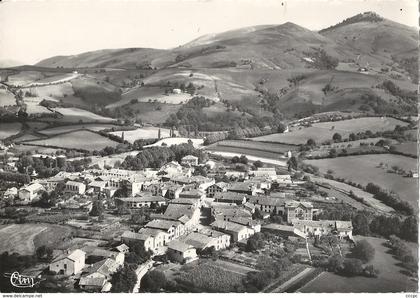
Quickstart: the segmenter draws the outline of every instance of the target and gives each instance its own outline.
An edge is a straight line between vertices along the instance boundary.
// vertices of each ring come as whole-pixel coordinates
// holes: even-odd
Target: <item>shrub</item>
[[[354,257],[359,259],[366,263],[373,259],[375,254],[375,250],[371,244],[366,240],[362,240],[357,242],[352,251],[352,253]]]
[[[374,277],[376,278],[378,276],[379,272],[379,270],[378,270],[372,265],[368,265],[364,268],[363,273],[366,277]]]

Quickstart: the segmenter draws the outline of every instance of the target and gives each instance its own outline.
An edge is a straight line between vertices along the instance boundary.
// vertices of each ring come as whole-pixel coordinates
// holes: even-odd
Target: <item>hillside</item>
[[[261,128],[281,121],[281,116],[290,119],[327,111],[344,111],[399,114],[416,113],[415,103],[417,88],[417,33],[414,29],[383,18],[373,13],[368,12],[347,19],[340,23],[316,32],[289,22],[279,25],[266,25],[241,28],[221,33],[205,35],[179,47],[166,50],[137,48],[94,51],[71,56],[58,56],[43,60],[30,69],[31,76],[42,80],[49,69],[53,71],[71,72],[76,68],[82,75],[70,81],[72,90],[65,98],[57,98],[66,104],[89,108],[113,117],[134,117],[162,124],[170,118],[173,124],[196,125],[197,121],[217,121],[227,113],[233,117],[246,116]],[[195,96],[203,96],[214,102],[209,106],[203,106],[193,112],[182,108]],[[176,95],[173,90],[181,87],[184,91]],[[25,68],[14,68],[15,72],[25,72]],[[246,122],[239,125],[243,127],[250,124]],[[188,85],[194,86],[187,92]],[[147,115],[153,111],[153,118]]]

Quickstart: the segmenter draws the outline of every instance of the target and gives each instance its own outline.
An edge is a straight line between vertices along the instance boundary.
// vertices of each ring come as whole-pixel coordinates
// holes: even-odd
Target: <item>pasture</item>
[[[239,148],[235,153],[227,151],[216,151],[206,150],[212,154],[224,157],[225,158],[229,158],[229,159],[235,156],[245,155],[248,159],[250,161],[256,161],[258,160],[264,163],[269,164],[285,167],[287,166],[287,162],[285,158],[281,159],[277,156],[279,156],[277,153],[274,157],[272,156],[267,158],[267,157],[256,156],[249,153],[255,153],[255,151],[243,149],[239,150]],[[271,155],[267,153],[266,155]]]
[[[7,106],[14,105],[16,104],[16,100],[13,94],[5,89],[1,88],[0,89],[0,106]]]
[[[106,124],[77,124],[73,125],[70,125],[58,126],[44,129],[39,131],[41,133],[47,135],[52,135],[64,133],[73,131],[85,128],[94,131],[101,131],[101,130],[114,128],[118,129],[118,125]]]
[[[127,142],[134,143],[136,140],[141,139],[157,139],[158,137],[159,128],[157,127],[142,127],[144,128],[139,128],[134,130],[124,131],[118,131],[110,132],[110,134],[122,137],[122,136],[124,132],[124,140],[129,141]],[[166,138],[170,137],[170,130],[165,128],[160,128],[160,137],[162,138]]]
[[[93,132],[85,130],[81,130],[79,131],[75,131],[54,136],[46,139],[42,139],[26,142],[24,143],[30,145],[35,145],[49,147],[54,147],[70,149],[77,149],[93,151],[94,150],[100,150],[107,146],[111,146],[114,147],[119,144],[119,143]]]
[[[73,123],[88,122],[96,122],[109,123],[115,121],[114,119],[106,117],[101,116],[85,110],[77,108],[56,108],[55,111],[63,115],[63,117],[61,118],[57,118],[56,121],[59,122],[69,122]]]
[[[22,124],[17,122],[14,122],[10,123],[0,123],[0,140],[3,139],[4,139],[17,134],[21,131],[22,127]]]
[[[157,124],[161,124],[165,122],[169,115],[175,113],[180,109],[182,105],[166,104],[143,102],[139,102],[134,104],[128,104],[122,107],[123,110],[127,112],[130,111],[134,111],[138,120],[144,123]]]
[[[313,138],[317,143],[321,143],[325,141],[332,140],[332,136],[336,133],[340,133],[343,139],[348,137],[350,133],[365,132],[363,131],[370,130],[373,132],[390,130],[394,129],[396,125],[406,126],[406,123],[393,118],[379,117],[368,117],[364,118],[360,118],[340,121],[328,122],[323,122],[313,123],[311,127],[292,127],[288,133],[278,133],[252,138],[252,139],[257,141],[276,142],[291,144],[302,144],[306,143],[308,139]]]
[[[3,239],[0,242],[0,253],[7,251],[7,252],[11,253],[15,252],[24,255],[32,255],[35,251],[35,247],[34,240],[36,236],[47,229],[47,227],[43,225],[27,224],[20,225],[12,224],[13,225],[0,226],[0,239]]]
[[[373,264],[379,270],[379,274],[377,278],[371,278],[359,276],[353,277],[347,277],[338,275],[331,272],[323,272],[318,277],[311,281],[298,291],[305,293],[361,293],[366,292],[371,293],[384,292],[382,293],[393,292],[416,292],[418,287],[417,283],[409,278],[401,272],[403,268],[396,265],[400,262],[387,252],[390,249],[384,246],[385,239],[379,238],[355,236],[356,240],[365,239],[375,248],[375,256],[373,260],[367,264]]]
[[[15,86],[24,86],[32,83],[36,81],[44,78],[44,76],[41,72],[37,71],[22,71],[17,74],[11,75],[8,78],[8,83]]]
[[[417,143],[415,142],[405,142],[407,143],[403,143],[395,145],[395,151],[398,152],[411,155],[416,156],[418,155],[417,148]]]
[[[390,154],[372,154],[366,155],[339,157],[330,159],[308,160],[304,162],[318,167],[321,173],[325,173],[329,170],[333,171],[333,176],[343,178],[365,186],[370,182],[378,185],[384,189],[393,191],[399,195],[401,199],[411,204],[413,208],[418,209],[418,180],[413,178],[404,177],[398,174],[388,172],[393,166],[397,166],[403,169],[407,172],[411,170],[415,171],[417,167],[417,163],[415,159],[403,156]],[[380,163],[384,163],[382,167],[379,166]]]

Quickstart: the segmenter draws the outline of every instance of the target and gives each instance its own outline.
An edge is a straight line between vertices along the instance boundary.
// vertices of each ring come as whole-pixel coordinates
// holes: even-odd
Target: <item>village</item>
[[[153,271],[164,272],[165,277],[148,277],[144,291],[151,291],[151,284],[177,275],[176,271],[190,265],[199,266],[203,260],[217,261],[218,266],[231,266],[246,273],[260,271],[261,257],[271,254],[273,245],[297,265],[291,267],[290,278],[295,274],[316,274],[310,267],[321,256],[328,257],[322,244],[327,239],[335,239],[327,250],[349,250],[353,243],[352,222],[329,219],[317,220],[323,204],[340,203],[337,199],[318,191],[308,177],[300,177],[278,167],[263,167],[262,162],[255,162],[245,169],[232,166],[230,160],[208,157],[204,161],[193,155],[184,155],[179,162],[171,161],[158,168],[149,168],[139,171],[135,171],[116,168],[102,169],[90,167],[78,172],[62,172],[47,178],[38,178],[36,173],[20,187],[8,187],[3,194],[3,217],[7,217],[7,209],[13,208],[14,219],[5,222],[40,224],[45,223],[69,227],[73,230],[71,236],[63,235],[62,241],[67,243],[58,247],[42,246],[40,254],[46,256],[45,260],[25,270],[41,278],[47,278],[51,287],[59,285],[70,291],[100,292],[119,291],[142,292],[142,278]],[[61,164],[67,163],[65,155],[49,155],[31,154],[34,162]],[[117,273],[126,278],[124,269],[135,272],[132,284],[127,288],[115,283]],[[16,170],[15,157],[11,156],[1,165],[9,174]],[[175,286],[169,282],[169,290],[183,292],[188,285],[175,278]],[[277,280],[273,277],[271,281],[279,286],[287,280]]]

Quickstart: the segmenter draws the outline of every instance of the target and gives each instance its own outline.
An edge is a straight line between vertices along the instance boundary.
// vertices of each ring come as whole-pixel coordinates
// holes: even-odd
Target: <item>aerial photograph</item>
[[[90,296],[102,293],[160,294],[189,293],[306,293],[404,293],[405,297],[418,297],[418,266],[419,170],[418,165],[419,13],[418,0],[114,0],[4,0],[0,2],[0,294],[4,297],[39,297],[69,293],[79,296]]]

